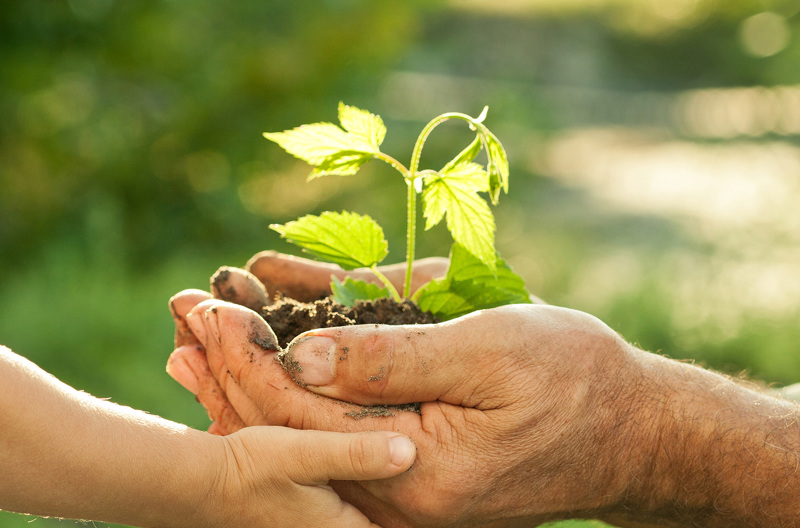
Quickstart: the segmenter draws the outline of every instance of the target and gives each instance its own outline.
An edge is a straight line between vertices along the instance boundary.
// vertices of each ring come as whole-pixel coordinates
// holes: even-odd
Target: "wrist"
[[[117,474],[120,489],[111,494],[97,490],[99,500],[94,504],[105,511],[95,516],[99,520],[104,520],[148,528],[199,528],[223,525],[212,514],[219,516],[222,503],[210,501],[219,476],[220,456],[222,439],[213,435],[186,427],[166,422],[146,425],[146,431],[131,431],[131,437],[140,436],[130,447],[132,457],[121,456]],[[108,503],[107,497],[119,496],[116,503]],[[109,466],[108,472],[115,471]]]
[[[639,406],[631,415],[631,423],[642,426],[631,450],[630,480],[622,500],[605,520],[624,526],[689,526],[719,527],[744,526],[795,526],[780,521],[792,522],[800,501],[792,496],[800,483],[796,470],[799,434],[797,406],[751,390],[723,376],[699,368],[634,349],[632,353],[638,372]]]
[[[225,505],[220,495],[221,479],[226,465],[224,439],[208,433],[189,429],[172,454],[164,484],[160,491],[162,497],[159,503],[162,510],[152,522],[153,528],[166,526],[199,528],[225,525],[228,520],[222,514]]]

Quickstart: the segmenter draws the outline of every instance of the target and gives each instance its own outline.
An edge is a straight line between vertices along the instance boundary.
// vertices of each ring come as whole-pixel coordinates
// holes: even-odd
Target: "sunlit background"
[[[80,0],[47,2],[6,2],[0,20],[0,341],[79,389],[200,428],[209,424],[198,404],[163,372],[173,336],[166,300],[181,288],[204,287],[218,265],[242,265],[251,254],[266,248],[294,251],[267,229],[268,224],[327,209],[347,209],[370,214],[387,228],[393,262],[403,259],[404,185],[386,166],[369,164],[358,176],[304,182],[308,169],[260,136],[312,121],[334,121],[339,100],[382,114],[389,130],[384,150],[406,160],[418,131],[433,116],[450,110],[475,114],[489,104],[487,124],[507,147],[511,162],[511,190],[496,209],[499,249],[535,292],[550,302],[589,311],[644,348],[778,384],[800,382],[800,5],[794,0],[480,0],[370,2],[363,0],[211,2]],[[434,169],[463,147],[468,131],[455,126],[438,128],[422,161]],[[420,256],[445,255],[450,243],[444,230],[434,229],[419,240]],[[0,513],[0,527],[68,526],[72,523]]]

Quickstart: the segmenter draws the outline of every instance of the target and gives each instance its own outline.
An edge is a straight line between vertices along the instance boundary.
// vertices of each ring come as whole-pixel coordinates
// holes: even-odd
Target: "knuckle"
[[[354,475],[361,475],[369,473],[373,466],[376,455],[376,450],[373,442],[370,441],[366,435],[357,435],[349,442],[348,451],[348,457],[350,468]]]
[[[381,359],[385,358],[388,354],[392,354],[394,350],[394,332],[378,331],[370,333],[363,341],[362,349],[363,359],[368,361]]]

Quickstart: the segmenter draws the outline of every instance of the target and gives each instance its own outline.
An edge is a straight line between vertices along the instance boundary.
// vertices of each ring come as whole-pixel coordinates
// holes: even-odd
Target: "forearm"
[[[799,525],[800,495],[800,406],[757,392],[724,377],[699,368],[638,351],[633,351],[642,376],[639,422],[655,426],[644,430],[641,446],[646,446],[639,475],[622,509],[636,514],[620,512],[608,519],[624,525],[626,520],[673,526],[792,528]]]
[[[215,476],[206,461],[216,456],[216,440],[209,435],[147,414],[97,399],[68,387],[26,360],[0,346],[0,412],[3,422],[0,435],[0,509],[43,515],[98,520],[145,526],[171,527],[197,525],[197,516]]]

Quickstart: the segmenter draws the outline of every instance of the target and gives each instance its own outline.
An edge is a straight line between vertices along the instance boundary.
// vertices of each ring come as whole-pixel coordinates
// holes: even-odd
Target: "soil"
[[[359,301],[350,309],[328,298],[309,303],[303,303],[287,297],[281,297],[274,304],[262,308],[261,315],[274,331],[281,347],[285,348],[294,337],[306,331],[321,328],[344,326],[359,324],[387,324],[391,325],[414,324],[425,324],[439,322],[430,313],[422,312],[416,304],[408,300],[398,303],[392,299],[385,298],[374,301]]]
[[[285,350],[289,343],[298,335],[306,331],[321,328],[344,326],[359,324],[387,324],[391,325],[436,323],[440,321],[427,312],[422,312],[416,304],[408,300],[399,303],[391,299],[385,298],[372,301],[358,301],[354,306],[349,308],[334,301],[329,297],[309,303],[300,302],[288,297],[280,297],[273,304],[263,307],[260,313],[275,333],[281,348]],[[344,414],[355,420],[371,417],[394,417],[396,412],[420,412],[420,403],[410,403],[405,405],[385,406],[381,405],[361,407],[358,411],[352,411]],[[292,377],[299,366],[292,363],[292,358],[279,354],[282,365]],[[384,376],[382,372],[373,380],[378,380]]]

